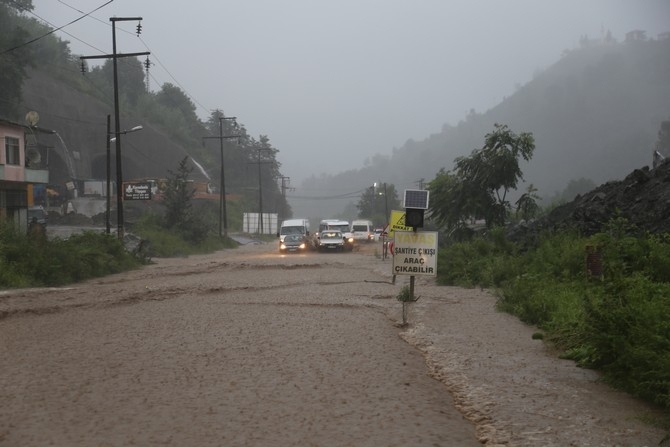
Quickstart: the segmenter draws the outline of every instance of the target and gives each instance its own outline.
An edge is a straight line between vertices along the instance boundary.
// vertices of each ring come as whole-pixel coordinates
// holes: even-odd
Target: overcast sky
[[[628,31],[641,29],[651,38],[670,30],[670,0],[338,0],[208,0],[173,1],[156,0],[33,0],[36,15],[58,28],[109,2],[96,12],[56,33],[69,42],[74,55],[95,55],[113,52],[110,17],[142,17],[142,35],[135,37],[135,22],[117,23],[117,52],[152,51],[151,89],[157,92],[166,81],[179,86],[193,101],[201,119],[206,120],[213,109],[222,109],[227,116],[236,116],[252,136],[267,135],[278,150],[283,172],[295,186],[311,174],[334,173],[361,167],[365,159],[377,153],[387,155],[410,139],[421,141],[448,124],[456,125],[472,109],[484,113],[533,77],[534,73],[556,63],[564,50],[577,47],[581,35],[596,38],[609,29],[620,42]]]

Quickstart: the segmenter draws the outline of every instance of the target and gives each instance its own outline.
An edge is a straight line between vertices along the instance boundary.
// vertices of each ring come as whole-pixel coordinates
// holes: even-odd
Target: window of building
[[[5,156],[6,164],[11,165],[20,165],[20,160],[19,139],[14,137],[5,137]]]

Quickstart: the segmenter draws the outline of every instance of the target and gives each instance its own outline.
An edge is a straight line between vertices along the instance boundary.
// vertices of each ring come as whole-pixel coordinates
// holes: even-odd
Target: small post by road
[[[407,316],[409,304],[418,300],[414,296],[415,276],[436,276],[437,266],[438,232],[416,231],[424,225],[423,218],[424,212],[428,207],[428,191],[420,190],[406,190],[404,202],[405,212],[405,225],[411,227],[411,231],[394,231],[394,246],[392,275],[410,275],[410,280],[408,293],[402,293],[399,297],[403,304],[402,315],[402,326],[408,325]]]

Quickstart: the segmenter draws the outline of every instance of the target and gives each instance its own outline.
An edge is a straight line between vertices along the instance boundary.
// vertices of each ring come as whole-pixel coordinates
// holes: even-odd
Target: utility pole
[[[285,215],[286,215],[286,212],[284,204],[286,203],[286,191],[291,188],[289,188],[290,182],[290,177],[284,176],[280,176],[281,184],[281,191],[283,199],[282,208],[281,220],[283,220]]]
[[[223,135],[223,120],[232,120],[234,128],[237,128],[237,117],[231,116],[223,116],[223,113],[219,117],[219,136],[215,137],[210,136],[208,137],[202,137],[203,140],[211,139],[215,139],[219,140],[219,145],[221,149],[221,187],[219,190],[219,237],[223,236],[228,237],[228,213],[226,209],[226,180],[223,162],[223,140],[227,138],[240,138],[240,135]],[[223,223],[223,234],[221,231],[222,221]]]
[[[84,71],[84,65],[83,60],[90,59],[113,59],[113,65],[114,106],[115,116],[115,126],[116,166],[116,177],[117,183],[116,187],[117,197],[117,233],[118,239],[122,241],[124,237],[123,218],[123,196],[122,173],[121,143],[120,138],[121,133],[120,126],[119,95],[117,59],[124,57],[134,57],[146,55],[148,56],[151,52],[125,53],[117,53],[116,42],[116,22],[125,21],[141,21],[143,17],[111,17],[112,27],[113,53],[99,56],[83,56],[79,58],[82,60],[82,71]],[[141,31],[141,23],[137,24],[137,34],[139,35]]]
[[[111,189],[110,181],[111,177],[111,158],[110,149],[111,117],[108,113],[106,124],[107,124],[106,143],[106,215],[106,234],[110,234],[110,225]]]
[[[220,207],[219,218],[219,237],[223,236],[227,237],[228,233],[227,222],[227,214],[226,203],[224,161],[224,153],[223,140],[229,138],[239,138],[241,135],[233,135],[223,136],[223,120],[231,120],[234,122],[234,126],[237,127],[236,121],[236,117],[226,117],[222,115],[217,118],[219,118],[219,136],[211,136],[203,137],[203,140],[208,139],[219,139],[220,143],[220,155],[221,159],[220,174],[220,179],[221,183],[220,188],[220,194],[219,203]],[[222,231],[222,225],[223,227],[223,234]]]
[[[263,226],[264,228],[263,219],[263,214],[262,191],[262,179],[261,164],[272,164],[272,161],[268,161],[262,162],[261,159],[261,152],[264,150],[271,150],[271,148],[259,147],[257,148],[258,154],[258,158],[257,162],[258,168],[259,195],[259,234],[263,234]]]

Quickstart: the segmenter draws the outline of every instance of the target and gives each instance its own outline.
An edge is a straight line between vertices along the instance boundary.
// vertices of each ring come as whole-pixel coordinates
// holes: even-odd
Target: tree
[[[135,106],[140,98],[147,94],[146,90],[144,68],[142,62],[136,57],[117,58],[117,73],[119,88],[119,95],[127,100],[130,105]],[[111,97],[113,92],[113,81],[114,77],[113,62],[111,58],[106,60],[102,66],[93,68],[89,76],[105,92],[108,97]]]
[[[429,186],[431,193],[431,217],[438,223],[452,229],[461,225],[469,219],[484,219],[488,228],[504,224],[511,206],[507,200],[508,191],[517,187],[518,181],[523,179],[522,172],[519,166],[519,156],[527,161],[531,158],[535,147],[533,135],[529,133],[514,134],[506,125],[495,124],[493,132],[485,135],[485,143],[482,148],[473,150],[469,157],[459,157],[455,159],[455,173],[441,170]]]
[[[529,220],[535,217],[540,208],[537,202],[540,198],[536,193],[537,189],[531,183],[526,192],[519,198],[515,204],[517,205],[516,211],[518,216],[525,220]]]
[[[190,174],[193,168],[188,166],[188,157],[184,157],[180,163],[177,172],[169,171],[166,187],[164,193],[163,204],[165,208],[165,227],[176,231],[186,240],[196,243],[203,241],[207,235],[208,229],[201,218],[193,212],[192,199],[195,193],[195,189],[188,180]]]
[[[33,10],[32,1],[28,0],[22,0],[18,2],[5,0],[0,0],[0,68],[0,83],[3,92],[0,96],[0,116],[9,117],[15,117],[18,110],[18,105],[21,99],[23,82],[26,75],[25,69],[33,62],[32,46],[23,46],[22,44],[29,40],[29,33],[21,25],[16,10]]]
[[[392,210],[400,208],[397,192],[394,185],[385,183],[371,186],[364,191],[360,198],[359,202],[356,206],[358,210],[358,217],[372,220],[376,224],[384,224],[388,223],[389,216]]]

